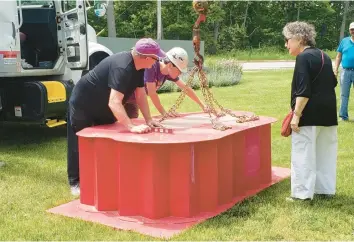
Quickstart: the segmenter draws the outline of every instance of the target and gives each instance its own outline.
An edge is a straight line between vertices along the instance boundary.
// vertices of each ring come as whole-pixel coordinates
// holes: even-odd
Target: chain
[[[231,112],[232,111],[223,107],[219,103],[215,98],[209,88],[209,86],[203,67],[204,58],[200,53],[200,23],[205,21],[208,8],[208,4],[206,0],[193,0],[193,7],[199,16],[193,27],[193,44],[195,55],[193,61],[195,65],[189,74],[189,77],[186,83],[186,87],[182,91],[180,95],[173,106],[161,117],[159,121],[161,122],[167,118],[179,108],[184,99],[186,95],[186,88],[191,87],[196,73],[198,74],[198,77],[201,91],[205,102],[208,108],[207,111],[214,129],[224,131],[233,127],[225,125],[219,121],[219,118],[227,114],[231,116],[236,118],[236,122],[240,123],[257,120],[260,118],[255,115],[248,116],[246,115],[237,115]]]
[[[191,86],[193,81],[194,77],[195,74],[198,70],[195,66],[189,74],[189,77],[186,83],[186,86],[182,91],[180,95],[176,101],[168,111],[160,118],[159,122],[161,122],[163,121],[173,113],[177,110],[183,101],[185,97],[186,93],[186,88]]]

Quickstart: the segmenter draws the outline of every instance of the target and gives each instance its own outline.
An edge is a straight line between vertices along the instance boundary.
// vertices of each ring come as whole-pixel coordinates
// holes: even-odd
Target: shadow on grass
[[[205,228],[209,228],[210,227],[223,229],[228,224],[233,227],[233,221],[238,220],[245,221],[254,216],[262,206],[267,204],[272,203],[276,206],[276,204],[288,195],[290,183],[288,178],[281,182],[273,185],[270,187],[236,204],[231,208],[215,217],[212,218],[203,223],[198,225]]]
[[[323,197],[319,195],[315,195],[314,199],[311,201],[310,206],[319,211],[323,210],[325,211],[334,210],[333,212],[337,211],[347,215],[354,215],[353,204],[353,196],[349,196],[344,194],[338,194],[331,198],[329,198]]]
[[[13,125],[5,125],[0,127],[0,132],[1,136],[0,143],[1,147],[7,146],[20,145],[36,145],[41,144],[45,142],[50,142],[58,138],[66,138],[66,126],[62,126],[53,128],[33,126]]]
[[[203,228],[224,229],[230,226],[230,230],[236,221],[246,221],[257,215],[258,212],[264,213],[268,206],[270,207],[279,207],[279,211],[283,212],[294,207],[307,209],[311,209],[314,214],[320,214],[328,212],[335,214],[343,214],[343,216],[354,215],[353,204],[353,197],[345,194],[338,194],[331,198],[315,195],[313,200],[309,201],[303,201],[289,202],[285,200],[290,194],[290,179],[288,178],[281,182],[273,185],[265,190],[236,204],[231,208],[224,212],[198,225]],[[263,209],[263,212],[259,211]]]

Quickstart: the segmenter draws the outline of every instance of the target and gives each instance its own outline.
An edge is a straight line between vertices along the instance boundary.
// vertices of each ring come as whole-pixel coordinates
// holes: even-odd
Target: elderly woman
[[[314,47],[316,34],[314,27],[306,22],[297,22],[288,23],[283,29],[283,34],[285,38],[285,46],[288,50],[290,55],[296,56],[296,60],[291,89],[291,108],[293,111],[293,118],[291,122],[292,136],[291,173],[291,197],[287,199],[291,201],[296,199],[305,200],[313,198],[314,194],[322,194],[328,196],[334,195],[336,190],[336,170],[337,148],[337,110],[335,89],[337,81],[332,68],[332,62],[329,56],[319,49]]]

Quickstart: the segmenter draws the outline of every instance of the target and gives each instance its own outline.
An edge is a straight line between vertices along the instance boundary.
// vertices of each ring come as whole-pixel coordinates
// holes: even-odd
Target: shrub
[[[214,86],[219,87],[235,85],[241,82],[242,74],[242,66],[235,59],[229,58],[224,58],[222,59],[212,59],[206,62],[206,66],[204,68],[209,86],[210,87]],[[173,82],[167,81],[158,91],[158,93],[163,93],[170,92],[181,91]],[[197,74],[195,74],[191,87],[195,90],[200,89],[199,79]],[[189,77],[189,73],[181,74],[180,78],[186,83]]]
[[[241,81],[242,75],[242,66],[234,59],[220,59],[209,63],[208,67],[209,79],[213,86],[219,87],[224,86],[236,85],[237,84]]]

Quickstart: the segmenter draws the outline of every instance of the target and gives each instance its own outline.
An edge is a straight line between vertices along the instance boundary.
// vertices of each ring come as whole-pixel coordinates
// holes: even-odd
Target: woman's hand
[[[291,124],[291,127],[292,131],[296,132],[297,133],[301,132],[300,131],[300,129],[298,125],[300,120],[300,117],[294,114],[290,124]]]

